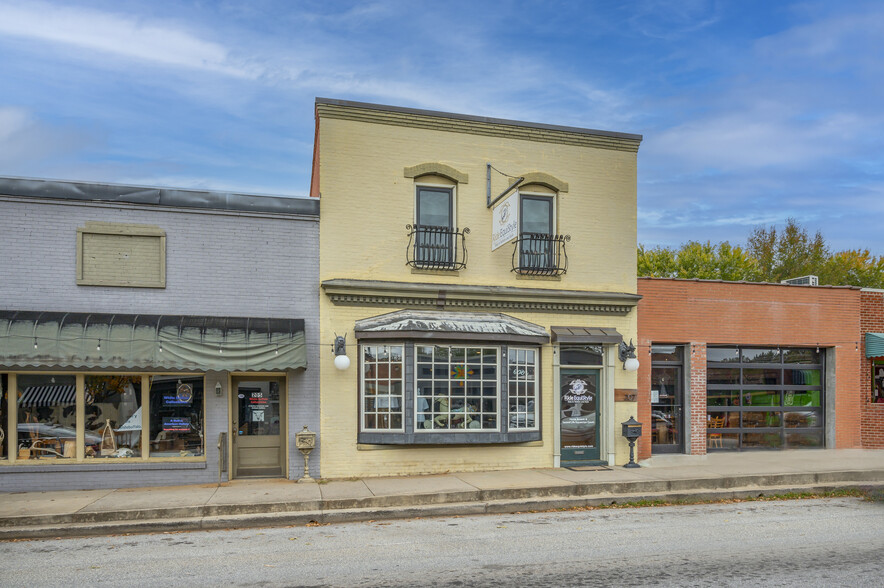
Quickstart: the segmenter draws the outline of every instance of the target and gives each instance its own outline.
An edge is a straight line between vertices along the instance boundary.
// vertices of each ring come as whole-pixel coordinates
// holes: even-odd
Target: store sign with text
[[[493,251],[517,238],[519,227],[519,193],[516,191],[502,201],[493,209],[492,238],[492,251]]]

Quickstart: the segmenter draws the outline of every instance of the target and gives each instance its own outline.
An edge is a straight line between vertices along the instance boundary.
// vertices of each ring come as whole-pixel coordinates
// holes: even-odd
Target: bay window
[[[430,444],[519,442],[539,439],[539,381],[538,377],[539,347],[512,347],[505,345],[438,343],[393,341],[360,345],[360,442],[378,444]]]

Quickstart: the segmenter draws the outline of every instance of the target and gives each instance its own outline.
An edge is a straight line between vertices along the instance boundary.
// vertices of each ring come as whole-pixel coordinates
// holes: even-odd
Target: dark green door
[[[600,460],[599,435],[599,404],[600,370],[588,368],[562,368],[560,372],[561,418],[560,436],[561,442],[561,462],[563,466],[578,465]]]

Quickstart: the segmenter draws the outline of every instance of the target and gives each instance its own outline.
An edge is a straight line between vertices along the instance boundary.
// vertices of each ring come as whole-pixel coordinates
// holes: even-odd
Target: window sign
[[[187,417],[176,417],[163,417],[163,431],[169,432],[188,433],[191,429],[191,420]]]
[[[659,403],[660,401],[660,394],[659,390],[653,390],[652,388],[651,393],[651,402],[654,403]]]
[[[510,242],[518,236],[519,226],[519,193],[516,191],[501,202],[493,209],[492,238],[492,251]]]

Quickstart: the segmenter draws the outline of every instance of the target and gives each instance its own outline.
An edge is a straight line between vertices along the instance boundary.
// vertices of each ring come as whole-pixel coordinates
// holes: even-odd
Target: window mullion
[[[76,379],[76,460],[81,461],[85,459],[85,374],[77,374]]]
[[[141,449],[142,459],[145,460],[150,457],[150,424],[149,420],[150,416],[150,406],[149,402],[150,394],[150,375],[141,375],[141,382]]]

